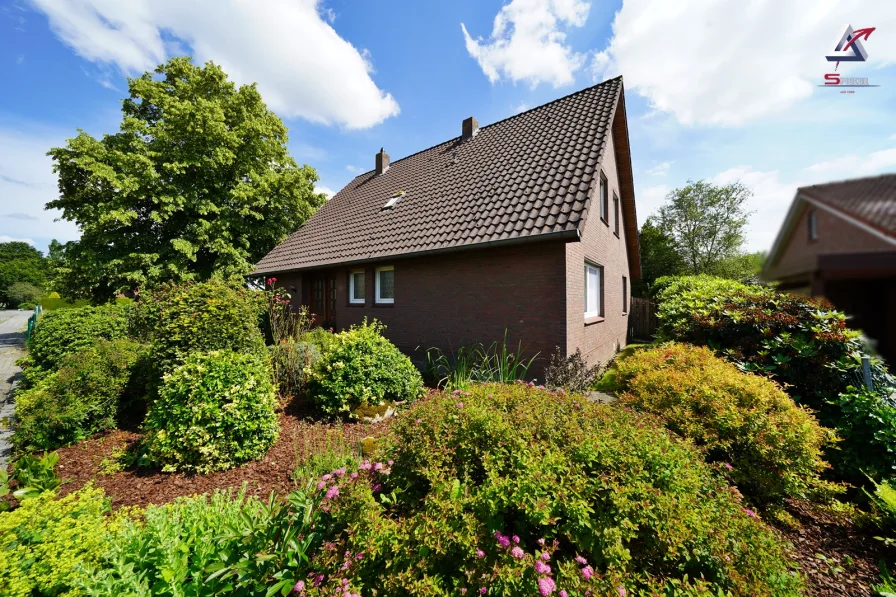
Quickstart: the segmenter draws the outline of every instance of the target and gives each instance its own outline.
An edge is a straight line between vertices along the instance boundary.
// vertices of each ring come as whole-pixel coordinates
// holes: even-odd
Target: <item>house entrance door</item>
[[[315,325],[319,325],[324,328],[337,327],[336,318],[336,280],[334,276],[328,275],[323,275],[315,278],[313,282],[311,307],[312,311],[315,315]]]

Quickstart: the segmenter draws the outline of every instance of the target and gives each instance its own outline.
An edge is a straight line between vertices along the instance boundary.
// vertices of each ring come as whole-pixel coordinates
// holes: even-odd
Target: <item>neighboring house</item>
[[[878,176],[804,187],[799,189],[768,257],[763,277],[780,282],[781,288],[814,296],[823,296],[852,317],[850,326],[860,329],[877,343],[877,349],[888,361],[891,366],[896,366],[896,174]]]
[[[386,335],[406,353],[435,346],[448,351],[473,341],[489,344],[504,337],[541,354],[537,377],[556,345],[566,355],[580,348],[590,363],[605,361],[626,343],[630,283],[641,276],[634,193],[623,87],[621,76],[482,128],[471,117],[463,121],[461,136],[393,162],[382,149],[375,157],[375,169],[353,179],[300,228],[259,262],[253,276],[277,277],[276,285],[290,290],[295,304],[309,305],[318,323],[340,329],[373,317],[387,324]]]

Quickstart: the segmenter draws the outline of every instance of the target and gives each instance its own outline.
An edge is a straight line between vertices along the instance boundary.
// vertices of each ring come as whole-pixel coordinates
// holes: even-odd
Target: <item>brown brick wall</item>
[[[801,274],[808,274],[816,269],[816,257],[821,254],[856,253],[876,251],[893,251],[893,245],[854,225],[848,221],[824,209],[816,208],[818,239],[814,241],[809,241],[808,224],[808,210],[805,206],[787,244],[781,253],[777,263],[769,270],[768,275],[771,279],[779,279]]]
[[[622,276],[626,276],[629,298],[631,283],[625,240],[624,216],[620,207],[619,237],[614,232],[613,192],[620,195],[617,169],[612,135],[608,135],[608,143],[601,166],[609,185],[609,210],[607,223],[600,219],[599,190],[595,188],[581,242],[566,245],[567,297],[567,352],[572,353],[579,347],[590,364],[604,363],[613,356],[617,348],[626,346],[628,319],[627,312],[623,312]],[[584,317],[584,267],[586,260],[603,267],[604,320],[586,325]]]
[[[418,346],[451,350],[470,342],[490,343],[503,338],[505,328],[514,347],[521,339],[529,354],[540,353],[539,364],[532,373],[542,380],[542,370],[555,346],[565,346],[565,243],[558,241],[543,241],[510,246],[464,251],[434,256],[399,259],[365,266],[365,305],[350,305],[348,301],[348,274],[351,268],[341,268],[304,274],[307,289],[315,275],[335,275],[337,303],[336,328],[342,329],[361,322],[365,317],[382,321],[387,327],[385,335],[401,349],[415,358],[423,356],[412,354]],[[374,269],[384,264],[395,267],[395,300],[393,305],[374,305]],[[302,276],[295,274],[278,274],[277,286],[295,286],[294,303],[298,304],[308,291],[301,290]]]

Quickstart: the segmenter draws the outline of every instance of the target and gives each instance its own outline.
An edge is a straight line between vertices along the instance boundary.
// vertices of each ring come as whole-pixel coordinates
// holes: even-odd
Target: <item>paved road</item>
[[[15,365],[15,361],[22,355],[25,336],[24,330],[27,325],[27,321],[32,311],[22,311],[0,310],[0,467],[5,468],[11,452],[11,446],[9,442],[12,432],[11,424],[15,407],[11,397],[13,387],[20,369]]]

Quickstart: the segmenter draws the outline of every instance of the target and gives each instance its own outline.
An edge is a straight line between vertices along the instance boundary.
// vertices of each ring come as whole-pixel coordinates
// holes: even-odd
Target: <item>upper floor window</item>
[[[815,208],[809,210],[807,220],[809,241],[814,241],[818,239],[817,218],[817,214]]]
[[[390,304],[394,303],[394,266],[384,266],[375,269],[375,298],[377,303],[384,304]]]
[[[609,197],[608,180],[602,171],[600,174],[600,218],[607,224],[609,220],[609,210],[608,197]]]
[[[364,304],[365,300],[365,273],[363,269],[358,270],[352,270],[349,275],[349,300],[350,304]]]
[[[614,222],[614,233],[619,237],[619,222],[620,218],[619,207],[619,200],[617,195],[614,191],[613,196]]]
[[[586,262],[584,267],[585,279],[585,311],[584,315],[586,318],[603,316],[603,267]]]

